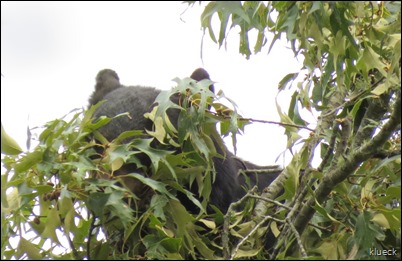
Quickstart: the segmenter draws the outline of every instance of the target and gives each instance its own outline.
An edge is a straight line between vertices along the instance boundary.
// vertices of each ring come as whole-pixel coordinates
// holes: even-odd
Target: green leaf
[[[338,252],[338,243],[334,240],[328,240],[324,242],[315,250],[319,253],[320,253],[325,260],[337,260],[339,259]]]
[[[23,173],[24,172],[31,168],[35,165],[41,162],[42,162],[43,156],[43,152],[39,150],[36,150],[36,151],[29,153],[20,159],[18,163],[15,167],[15,170],[17,174]]]
[[[176,199],[176,197],[171,194],[166,188],[166,184],[165,184],[162,182],[157,181],[150,178],[145,177],[139,174],[133,173],[129,173],[131,174],[127,174],[127,176],[132,177],[140,181],[144,184],[148,186],[154,190],[166,195],[167,196],[172,199]]]
[[[278,84],[278,90],[282,91],[283,90],[284,90],[289,83],[290,82],[292,82],[298,77],[299,73],[290,73],[286,75]]]
[[[355,234],[357,243],[358,243],[360,249],[368,249],[373,246],[373,245],[376,241],[376,239],[384,239],[384,234],[378,226],[371,223],[372,216],[369,212],[365,211],[364,211],[357,217],[356,224],[356,232]]]
[[[147,119],[148,118],[153,121],[154,125],[154,131],[146,130],[146,132],[157,139],[159,143],[164,144],[165,144],[165,138],[167,137],[167,133],[165,128],[164,127],[164,122],[162,117],[155,117],[156,111],[157,113],[158,108],[156,105],[151,112],[144,115]],[[172,124],[171,129],[176,132],[176,130]]]
[[[6,194],[6,187],[3,187],[3,184],[7,184],[8,183],[4,180],[6,179],[6,175],[2,175],[2,184],[1,182],[2,190],[2,195],[1,199],[2,205],[2,212],[7,213],[5,214],[10,214],[17,210],[21,207],[21,196],[18,189],[19,188],[13,187],[13,189]]]
[[[336,223],[340,223],[337,219],[331,216],[323,206],[322,207],[316,199],[315,203],[316,203],[313,207],[315,210],[323,216],[327,218],[333,222]]]
[[[60,216],[64,221],[64,228],[66,233],[70,233],[70,231],[74,230],[75,226],[74,219],[75,215],[75,211],[73,203],[71,198],[65,197],[61,197],[58,203],[59,208],[60,212]]]
[[[175,223],[178,229],[177,230],[178,236],[187,239],[183,242],[189,242],[187,246],[190,249],[196,248],[204,258],[209,259],[214,259],[218,258],[214,255],[214,251],[207,246],[203,240],[196,231],[196,227],[193,222],[194,219],[180,203],[174,200],[170,200],[170,207],[169,212]]]
[[[168,161],[166,161],[166,156],[170,154],[174,153],[174,151],[169,151],[160,149],[156,149],[151,146],[151,141],[152,143],[153,139],[136,139],[130,144],[134,147],[147,155],[150,159],[155,171],[159,169],[159,163],[162,162],[167,166],[171,173],[174,178],[177,179],[176,175],[173,169]]]
[[[41,237],[45,239],[49,238],[54,242],[58,244],[60,244],[60,243],[56,234],[56,230],[60,227],[61,223],[58,210],[56,208],[52,208],[49,212],[45,222],[45,228],[42,234],[41,233]]]
[[[88,207],[94,212],[97,217],[99,217],[103,216],[104,211],[106,203],[107,203],[111,194],[112,193],[96,192],[95,192],[90,194],[87,200]]]
[[[123,225],[125,229],[127,229],[130,223],[131,222],[132,222],[134,218],[133,211],[124,201],[124,193],[121,191],[113,191],[110,195],[107,202],[105,206],[111,211],[112,216],[116,216],[122,224]]]
[[[379,225],[384,228],[389,229],[390,227],[390,225],[387,219],[384,214],[378,213],[379,214],[375,214],[371,220],[373,222]]]
[[[247,258],[254,257],[262,250],[258,248],[255,249],[245,250],[240,249],[237,251],[235,256],[233,257],[236,258]]]
[[[205,28],[208,28],[208,31],[211,38],[216,44],[217,42],[216,37],[215,37],[211,23],[212,17],[215,12],[217,12],[216,2],[210,2],[205,8],[202,14],[201,15],[201,24],[204,29],[204,33],[205,32]]]
[[[110,256],[109,255],[112,249],[111,248],[109,243],[97,242],[97,243],[93,249],[90,250],[92,250],[91,255],[91,259],[94,260],[108,260]]]
[[[5,131],[2,124],[1,125],[1,152],[5,154],[12,155],[17,155],[21,153],[22,151],[17,142],[8,135]]]
[[[370,92],[372,93],[379,96],[384,93],[388,92],[388,90],[389,90],[391,86],[389,86],[389,85],[385,83],[383,83],[379,84],[373,91]]]
[[[357,62],[356,67],[361,70],[362,70],[363,74],[367,80],[368,74],[368,72],[372,69],[376,69],[385,77],[388,75],[384,69],[386,67],[382,60],[381,56],[374,51],[370,46],[367,46],[363,51],[363,55],[361,56]]]
[[[292,121],[296,124],[304,126],[306,123],[301,117],[299,113],[298,104],[297,102],[299,98],[299,94],[298,91],[295,91],[292,96],[292,98],[289,107],[288,115]]]
[[[26,253],[29,259],[36,260],[41,260],[44,258],[43,257],[40,253],[40,248],[35,244],[34,244],[22,237],[21,236],[17,249],[17,255],[18,255],[22,256],[25,252]]]
[[[250,23],[250,20],[248,16],[245,11],[244,11],[240,1],[217,1],[217,8],[218,8],[223,11],[240,16],[245,22]]]
[[[336,69],[336,65],[338,61],[338,58],[342,60],[344,56],[345,52],[346,44],[346,37],[340,32],[342,31],[338,31],[333,39],[329,45],[329,52],[332,53],[332,54],[334,58],[334,66]]]

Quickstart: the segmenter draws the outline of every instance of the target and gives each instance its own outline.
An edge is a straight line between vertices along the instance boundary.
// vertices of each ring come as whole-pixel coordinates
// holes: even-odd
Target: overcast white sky
[[[278,83],[286,74],[300,70],[301,65],[296,61],[291,51],[284,47],[285,43],[277,42],[272,52],[267,56],[267,47],[259,54],[247,60],[238,53],[238,30],[234,29],[230,32],[226,48],[219,49],[206,34],[203,46],[203,62],[201,58],[201,45],[202,33],[200,25],[200,15],[203,9],[197,5],[187,10],[186,5],[178,2],[13,2],[1,1],[1,120],[6,131],[25,149],[27,125],[34,127],[63,116],[73,109],[87,106],[87,101],[94,88],[94,78],[98,71],[105,68],[114,69],[119,75],[121,82],[126,85],[141,85],[167,89],[171,88],[174,84],[171,80],[176,77],[188,77],[197,67],[205,67],[215,84],[216,90],[222,89],[226,95],[236,102],[243,116],[262,120],[279,121],[275,103]],[[283,128],[276,125],[256,123],[246,127],[245,134],[238,139],[238,155],[247,160],[264,165],[275,164],[275,158],[286,148],[286,139]],[[287,111],[288,101],[281,102],[282,110]],[[276,164],[284,164],[283,157]]]

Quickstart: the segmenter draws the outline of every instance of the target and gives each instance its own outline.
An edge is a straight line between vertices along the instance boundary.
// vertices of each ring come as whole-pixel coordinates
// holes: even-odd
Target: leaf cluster
[[[400,185],[401,161],[400,157],[401,65],[401,2],[389,1],[378,2],[368,1],[331,2],[327,1],[280,1],[268,2],[252,1],[242,2],[233,1],[229,2],[211,2],[207,4],[201,17],[201,24],[212,40],[221,46],[227,38],[228,28],[239,28],[239,52],[248,59],[251,55],[249,34],[252,30],[258,33],[254,46],[254,54],[260,52],[265,45],[269,44],[268,53],[281,37],[285,37],[296,57],[304,63],[298,72],[290,72],[278,84],[279,93],[287,89],[293,92],[287,113],[278,105],[278,113],[288,138],[287,148],[294,156],[282,174],[264,194],[264,198],[274,199],[280,190],[271,188],[283,187],[285,191],[280,198],[288,208],[280,209],[280,215],[286,222],[285,226],[273,220],[270,227],[277,239],[275,248],[271,258],[283,258],[299,256],[306,258],[353,259],[379,258],[369,250],[389,251],[393,256],[382,255],[381,258],[400,258],[400,210],[401,192]],[[257,204],[258,221],[267,218],[267,203]],[[220,19],[219,38],[215,36],[216,29],[212,23],[214,17]],[[304,134],[297,126],[315,126],[315,130]],[[308,113],[317,119],[312,123],[304,119]]]
[[[221,100],[226,99],[222,92],[216,95],[209,90],[210,81],[195,82],[189,78],[175,80],[178,85],[170,91],[162,92],[157,98],[155,108],[144,116],[155,122],[152,130],[132,130],[121,133],[114,141],[107,141],[97,130],[113,119],[105,117],[93,120],[92,115],[100,103],[87,110],[74,111],[62,118],[47,123],[38,138],[38,145],[30,152],[4,153],[2,161],[5,170],[2,176],[2,258],[57,259],[118,259],[122,258],[171,259],[217,259],[222,257],[222,228],[225,217],[217,208],[208,204],[215,173],[211,158],[226,156],[217,154],[213,139],[219,140],[218,146],[224,146],[215,126],[219,122],[224,134],[236,134],[247,122],[239,120],[236,111],[222,104]],[[241,213],[236,211],[229,221],[234,223],[227,235],[234,240],[231,245],[254,228],[250,216],[254,199],[249,198]],[[168,112],[171,108],[180,110],[178,129],[169,121]],[[247,246],[238,250],[239,257],[257,254],[251,247]],[[139,170],[119,175],[129,164],[135,164]],[[195,206],[196,211],[188,210],[183,203],[188,201]],[[145,154],[151,165],[144,165],[141,159]],[[114,117],[130,117],[125,112]],[[195,183],[198,191],[189,190]],[[7,135],[7,139],[13,144],[11,137]],[[178,104],[171,102],[178,98]],[[265,231],[264,227],[257,235]],[[249,240],[255,243],[256,238]]]

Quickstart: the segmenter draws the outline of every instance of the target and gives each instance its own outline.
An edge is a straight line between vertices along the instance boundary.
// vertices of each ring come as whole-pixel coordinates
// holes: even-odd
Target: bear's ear
[[[191,75],[190,78],[195,79],[193,80],[200,81],[205,79],[209,79],[210,81],[210,77],[208,73],[205,69],[201,68],[197,68]],[[214,93],[214,85],[210,85],[209,87],[210,91]]]
[[[117,74],[114,70],[108,69],[104,69],[100,71],[99,71],[95,79],[96,80],[95,89],[89,99],[89,107],[96,104],[100,101],[104,99],[105,96],[109,93],[122,86],[121,85]]]

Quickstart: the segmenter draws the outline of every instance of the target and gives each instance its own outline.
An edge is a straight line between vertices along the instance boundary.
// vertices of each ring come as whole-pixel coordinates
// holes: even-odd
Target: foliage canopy
[[[214,173],[210,160],[215,152],[210,136],[235,134],[250,122],[241,118],[237,111],[224,106],[220,101],[224,95],[199,92],[200,82],[189,92],[189,79],[177,80],[177,87],[170,93],[162,93],[157,109],[146,115],[155,122],[155,128],[145,140],[141,131],[123,132],[115,141],[103,141],[105,152],[100,159],[94,159],[96,145],[89,137],[98,135],[95,130],[111,120],[105,117],[93,122],[91,117],[96,107],[49,122],[39,138],[39,144],[32,152],[23,152],[2,129],[2,227],[2,258],[57,259],[98,259],[139,258],[166,259],[269,258],[282,259],[294,257],[334,259],[400,259],[401,225],[400,221],[401,177],[400,130],[401,108],[401,2],[255,2],[222,2],[207,3],[200,20],[210,38],[221,46],[227,38],[228,28],[240,28],[239,52],[249,58],[251,54],[249,32],[254,29],[258,32],[254,47],[255,55],[269,44],[269,51],[284,34],[296,56],[304,58],[300,72],[289,72],[278,85],[279,92],[288,89],[294,91],[286,114],[278,104],[278,112],[288,140],[288,149],[294,152],[292,160],[279,177],[262,195],[256,195],[252,189],[242,201],[241,211],[231,207],[226,215],[216,210],[207,214],[207,200],[199,201],[182,185],[197,181],[200,193],[207,198]],[[119,184],[121,177],[112,176],[123,164],[137,161],[132,147],[146,153],[151,160],[152,177],[145,177],[136,173],[127,174],[142,183],[152,195],[145,211],[138,203],[139,196]],[[182,104],[183,121],[186,131],[174,129],[163,114],[171,105],[166,97],[178,92],[189,99]],[[315,129],[307,137],[300,133],[300,127],[309,127],[302,116],[304,111],[316,115]],[[178,190],[199,207],[199,213],[189,213],[176,198]],[[218,38],[212,22],[217,16],[220,23]],[[175,147],[182,147],[186,140],[189,145],[181,153],[175,154]],[[108,179],[93,178],[92,172],[102,172]],[[12,237],[18,240],[18,247],[14,249],[10,244]],[[158,140],[161,147],[155,148],[150,145],[152,140]],[[215,107],[215,113],[205,112],[209,105]],[[221,123],[220,134],[213,127],[217,122]],[[320,164],[315,168],[311,162],[318,157]],[[127,137],[133,138],[129,144],[120,144]],[[270,252],[265,246],[268,239],[271,247]],[[266,240],[266,231],[272,231]],[[378,255],[379,251],[390,255]]]

